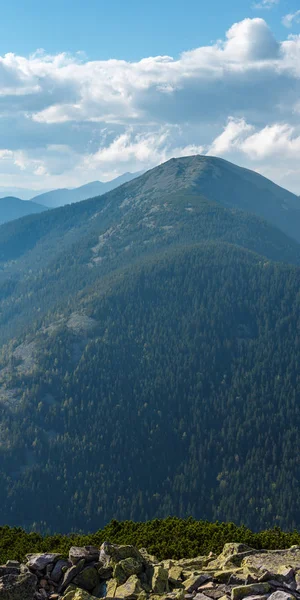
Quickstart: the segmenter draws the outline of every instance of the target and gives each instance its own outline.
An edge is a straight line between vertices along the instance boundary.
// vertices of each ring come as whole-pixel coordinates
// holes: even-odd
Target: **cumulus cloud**
[[[284,16],[282,20],[283,25],[288,28],[291,28],[294,23],[299,23],[300,21],[300,10],[298,10],[294,13],[290,13]]]
[[[72,56],[66,53],[50,56],[40,51],[29,57],[21,57],[10,53],[0,58],[0,122],[1,126],[0,185],[15,184],[31,187],[75,186],[95,178],[108,179],[125,171],[151,167],[173,156],[196,153],[228,154],[248,166],[267,168],[277,160],[275,154],[255,150],[267,146],[267,140],[274,136],[270,146],[282,143],[293,162],[299,121],[300,73],[300,36],[291,36],[279,43],[263,18],[248,18],[232,25],[222,40],[184,52],[177,58],[166,56],[148,57],[136,62],[120,60],[90,61],[81,55]],[[283,165],[279,165],[275,179],[281,176]],[[262,2],[265,8],[272,3]]]

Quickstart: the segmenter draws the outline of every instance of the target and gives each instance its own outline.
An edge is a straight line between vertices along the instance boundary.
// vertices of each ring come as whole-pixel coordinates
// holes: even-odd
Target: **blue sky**
[[[43,2],[35,0],[13,0],[2,9],[0,27],[0,188],[13,186],[38,189],[79,185],[95,179],[108,180],[126,171],[146,169],[175,156],[198,153],[217,155],[257,171],[300,194],[300,0],[165,0],[146,2],[135,0],[66,0]]]
[[[39,0],[11,0],[1,12],[0,37],[0,54],[11,52],[28,55],[38,48],[44,48],[47,53],[84,51],[90,59],[122,58],[126,60],[137,60],[143,57],[165,54],[176,56],[185,50],[208,44],[217,39],[222,38],[233,22],[240,21],[247,17],[266,16],[276,36],[282,39],[286,33],[280,18],[287,13],[296,11],[300,6],[299,0],[283,0],[278,4],[273,5],[272,10],[255,8],[255,3],[248,0],[94,0],[52,0],[44,3]]]

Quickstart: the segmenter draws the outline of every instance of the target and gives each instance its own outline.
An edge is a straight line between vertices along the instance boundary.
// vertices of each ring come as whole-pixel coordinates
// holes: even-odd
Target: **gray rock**
[[[196,590],[205,582],[210,580],[211,576],[207,574],[202,573],[200,574],[194,575],[190,577],[185,581],[183,583],[186,593],[190,593]]]
[[[63,580],[61,584],[58,589],[58,592],[61,593],[65,591],[68,586],[73,580],[80,572],[83,568],[85,564],[85,560],[81,559],[77,564],[71,567],[65,572]]]
[[[69,568],[70,564],[66,560],[60,559],[55,563],[55,564],[51,572],[51,580],[58,584],[60,580],[61,580],[64,574],[63,570],[62,572],[63,567]]]
[[[48,564],[56,562],[61,556],[60,554],[48,553],[42,554],[30,554],[26,555],[27,561],[27,566],[30,570],[37,571],[42,571],[46,568]]]
[[[269,600],[295,600],[295,596],[291,593],[285,592],[281,590],[279,590],[274,592],[269,596]]]
[[[14,575],[7,575],[1,578],[0,579],[0,600],[33,600],[34,595],[36,591],[37,585],[37,579],[35,575],[30,573],[24,573],[26,574]]]
[[[0,566],[0,577],[3,577],[7,575],[18,575],[20,572],[20,567],[11,567],[6,565],[4,566]]]
[[[99,561],[99,555],[100,553],[99,548],[92,546],[78,547],[74,546],[70,548],[69,555],[69,559],[73,564],[77,564],[80,560],[84,559],[86,563],[87,562]]]
[[[9,567],[20,568],[20,562],[19,562],[15,560],[9,560],[6,562],[6,566]]]
[[[73,583],[77,586],[87,591],[91,591],[98,585],[99,581],[99,576],[97,570],[92,566],[87,566],[74,578]]]

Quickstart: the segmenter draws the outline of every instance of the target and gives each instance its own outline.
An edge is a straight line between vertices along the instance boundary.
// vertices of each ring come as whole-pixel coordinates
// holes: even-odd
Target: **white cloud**
[[[254,3],[253,8],[262,9],[270,9],[274,7],[275,5],[279,4],[280,0],[262,0],[259,2]]]
[[[239,162],[275,180],[282,185],[291,188],[298,185],[300,171],[298,166],[300,147],[300,126],[291,126],[285,123],[276,123],[270,126],[259,128],[247,123],[243,120],[236,120],[230,117],[221,135],[216,138],[206,154],[213,155],[217,154],[231,160]],[[295,191],[299,192],[299,188],[295,187]]]
[[[299,194],[300,190],[300,170],[294,162],[299,114],[300,80],[300,36],[291,35],[279,43],[263,18],[248,19],[233,24],[222,40],[184,52],[177,58],[166,56],[148,57],[136,62],[120,60],[89,61],[83,56],[63,53],[51,57],[40,51],[29,57],[21,57],[10,53],[0,58],[0,120],[2,152],[0,149],[0,186],[10,182],[21,186],[38,187],[74,186],[96,178],[106,179],[126,171],[150,167],[171,157],[194,153],[228,154],[235,160],[246,165],[270,170],[278,159],[266,148],[282,143],[293,163],[288,170],[299,173]],[[274,178],[281,177],[283,165],[279,165]],[[259,141],[261,151],[256,149]]]
[[[294,13],[290,13],[284,16],[282,20],[283,25],[288,28],[291,28],[294,23],[299,23],[300,21],[300,10],[298,10]]]

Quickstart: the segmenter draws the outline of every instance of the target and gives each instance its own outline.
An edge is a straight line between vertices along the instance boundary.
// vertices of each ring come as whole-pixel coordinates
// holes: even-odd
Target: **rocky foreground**
[[[300,546],[294,546],[287,550],[270,551],[256,550],[242,544],[226,544],[221,555],[200,556],[192,559],[170,560],[160,561],[143,549],[138,550],[132,546],[119,546],[105,542],[100,549],[92,546],[70,548],[68,561],[57,554],[51,553],[28,555],[26,564],[10,561],[4,566],[0,566],[0,600],[93,600],[97,598],[132,600],[241,600],[300,600]]]

